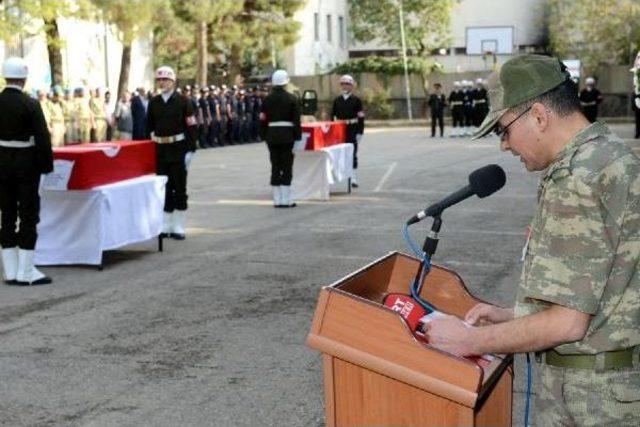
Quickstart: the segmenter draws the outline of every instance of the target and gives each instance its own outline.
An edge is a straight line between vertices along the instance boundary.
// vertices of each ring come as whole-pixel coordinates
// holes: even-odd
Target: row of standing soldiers
[[[454,82],[454,88],[447,99],[446,95],[442,91],[442,86],[438,83],[434,83],[434,92],[430,96],[428,102],[431,114],[431,136],[436,137],[436,126],[439,126],[440,136],[444,136],[444,110],[446,106],[449,106],[452,118],[452,131],[450,136],[454,137],[459,136],[467,136],[472,135],[475,128],[479,127],[489,111],[489,106],[487,93],[482,79],[477,79],[475,89],[471,81]]]
[[[53,147],[57,147],[70,144],[93,141],[103,141],[107,139],[108,116],[106,107],[108,100],[103,97],[99,89],[95,89],[90,97],[86,97],[84,88],[75,88],[72,98],[70,90],[64,91],[56,85],[50,98],[43,90],[37,91],[37,97],[45,117],[49,132],[51,136],[51,143]]]
[[[257,87],[247,90],[234,86],[230,89],[223,85],[199,88],[187,86],[183,89],[183,93],[191,102],[198,121],[198,141],[201,148],[243,143],[256,142],[260,141],[259,132],[259,115],[266,92],[263,87]]]

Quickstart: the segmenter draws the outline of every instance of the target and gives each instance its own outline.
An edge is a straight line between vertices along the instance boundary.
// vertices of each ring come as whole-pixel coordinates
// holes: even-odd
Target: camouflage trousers
[[[583,369],[561,368],[538,363],[536,376],[533,386],[537,393],[533,413],[539,427],[564,426],[640,426],[640,370],[639,366],[617,370],[599,371]]]

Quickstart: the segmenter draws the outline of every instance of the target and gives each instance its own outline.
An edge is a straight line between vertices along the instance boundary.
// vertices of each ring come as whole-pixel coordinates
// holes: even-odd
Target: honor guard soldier
[[[223,146],[221,135],[222,115],[220,101],[220,90],[215,86],[210,86],[210,94],[208,98],[209,107],[211,115],[210,138],[210,145],[215,146]]]
[[[351,75],[344,75],[340,78],[341,94],[334,100],[330,117],[333,120],[342,120],[346,122],[346,143],[350,143],[354,145],[353,158],[353,174],[351,183],[353,187],[358,187],[356,172],[358,165],[358,160],[357,156],[358,144],[361,141],[364,130],[364,122],[365,114],[363,110],[362,102],[353,92],[355,81]]]
[[[458,81],[454,81],[453,85],[453,89],[449,96],[449,104],[452,117],[452,131],[450,135],[452,137],[462,136],[462,129],[464,117],[463,114],[463,94],[461,90],[461,83]]]
[[[2,69],[3,76],[6,81],[6,87],[0,94],[0,205],[1,217],[0,240],[5,283],[15,285],[37,285],[48,284],[53,281],[34,267],[34,251],[37,239],[37,225],[39,221],[40,202],[39,191],[40,175],[53,171],[53,157],[49,133],[43,112],[38,102],[24,94],[23,90],[28,74],[27,63],[21,58],[12,57],[4,61]],[[16,233],[16,224],[19,220],[19,231]]]
[[[439,127],[440,131],[440,137],[443,137],[444,129],[444,120],[443,116],[446,103],[446,97],[441,91],[442,87],[440,83],[435,83],[434,88],[435,92],[431,94],[429,98],[428,103],[430,109],[431,117],[431,136],[432,138],[436,136],[436,122]]]
[[[474,128],[478,128],[483,121],[486,116],[488,112],[488,98],[486,89],[484,87],[484,83],[483,79],[479,78],[476,81],[476,88],[472,92],[472,101],[474,113],[474,119],[473,124]]]
[[[592,76],[585,79],[585,88],[580,92],[579,97],[583,113],[591,123],[595,122],[597,120],[598,110],[598,106],[602,101],[603,98],[599,90],[595,88],[595,80]]]
[[[158,68],[155,75],[160,94],[152,98],[149,102],[147,124],[152,140],[157,143],[156,157],[157,163],[157,174],[167,176],[163,223],[162,236],[180,240],[185,240],[185,225],[187,205],[187,169],[196,148],[197,128],[197,122],[191,101],[175,91],[176,76],[172,68],[165,66]]]
[[[296,96],[286,91],[285,87],[289,81],[288,73],[284,70],[276,70],[272,76],[272,82],[273,88],[271,92],[264,100],[259,118],[260,122],[260,137],[266,141],[270,154],[271,168],[271,184],[273,192],[273,200],[274,206],[287,208],[296,206],[292,199],[291,187],[293,162],[294,158],[293,149],[295,142],[301,139],[302,134],[300,121],[301,117],[301,110],[299,101]]]
[[[468,136],[472,135],[472,131],[474,111],[473,105],[472,92],[472,82],[467,80],[463,81],[463,95],[462,99],[463,105],[463,113],[464,121],[463,136]]]

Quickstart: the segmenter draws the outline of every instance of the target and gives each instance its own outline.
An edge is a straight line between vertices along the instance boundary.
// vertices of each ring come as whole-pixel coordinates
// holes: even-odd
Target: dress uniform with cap
[[[462,98],[463,106],[463,113],[464,121],[463,136],[468,136],[472,135],[472,129],[474,118],[473,94],[472,81],[465,80],[463,84],[463,94]]]
[[[356,172],[358,165],[358,156],[357,158],[358,145],[363,135],[365,123],[365,115],[362,102],[353,92],[355,81],[353,77],[349,75],[343,75],[340,79],[340,83],[342,91],[341,95],[336,98],[333,103],[330,117],[334,120],[342,120],[346,122],[346,143],[350,143],[354,145],[352,187],[358,187]]]
[[[484,86],[484,83],[483,79],[479,78],[476,81],[476,88],[472,92],[472,101],[474,114],[473,119],[473,124],[474,128],[478,128],[483,121],[486,116],[488,112],[488,98],[487,91]]]
[[[164,91],[150,99],[147,116],[147,128],[151,135],[151,139],[156,142],[157,175],[166,175],[168,179],[166,186],[162,235],[179,240],[185,239],[185,227],[187,204],[187,169],[193,153],[196,149],[197,129],[197,122],[192,102],[172,88]],[[157,69],[155,76],[157,80],[170,80],[175,84],[176,76],[172,68],[165,65]]]
[[[595,88],[595,80],[592,76],[585,79],[585,88],[580,92],[579,97],[583,113],[591,123],[595,122],[597,119],[598,111],[598,107],[603,98],[601,92]]]
[[[453,83],[453,89],[449,96],[448,101],[452,117],[452,129],[451,136],[453,137],[462,136],[462,128],[464,119],[463,112],[463,94],[461,90],[461,84],[458,80]]]
[[[431,137],[436,137],[436,126],[439,126],[440,133],[440,137],[443,137],[444,131],[444,119],[443,115],[446,104],[446,97],[441,91],[441,83],[435,83],[434,86],[435,92],[430,95],[428,102],[429,107],[431,115]]]
[[[53,157],[50,136],[43,112],[38,102],[25,95],[22,91],[28,75],[27,63],[21,58],[12,57],[4,61],[2,69],[3,76],[7,81],[6,87],[0,94],[0,206],[1,216],[0,241],[5,283],[17,285],[36,285],[52,283],[51,279],[34,267],[34,252],[37,239],[37,225],[39,221],[40,199],[38,192],[41,174],[53,172]],[[16,225],[19,220],[19,229],[16,233]]]
[[[266,141],[270,153],[271,169],[271,177],[270,182],[273,192],[273,202],[275,207],[295,207],[292,197],[291,188],[293,162],[294,158],[293,149],[295,142],[301,139],[302,133],[300,121],[301,117],[301,109],[299,101],[296,96],[286,91],[285,87],[289,81],[288,73],[284,70],[276,70],[272,76],[273,89],[264,99],[259,117],[260,121],[260,137]]]

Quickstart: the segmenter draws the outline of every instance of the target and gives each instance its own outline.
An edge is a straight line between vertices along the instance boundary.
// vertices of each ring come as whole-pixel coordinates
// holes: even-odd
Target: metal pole
[[[402,48],[404,67],[405,90],[406,94],[407,107],[408,113],[408,118],[410,122],[413,119],[412,114],[411,99],[407,57],[406,44],[404,28],[403,7],[403,1],[399,0],[399,11],[400,27]]]
[[[104,58],[105,80],[105,86],[106,90],[109,90],[109,72],[108,49],[108,28],[107,23],[108,22],[104,21]]]

